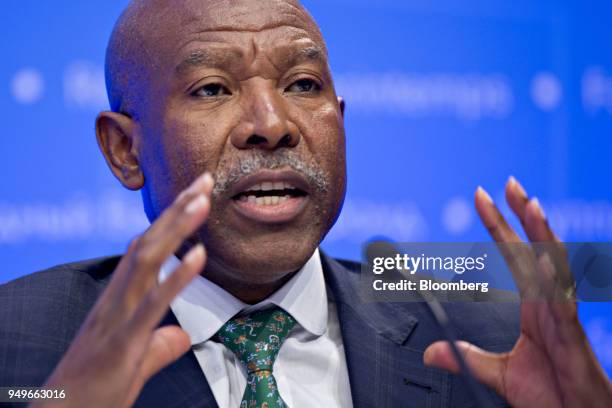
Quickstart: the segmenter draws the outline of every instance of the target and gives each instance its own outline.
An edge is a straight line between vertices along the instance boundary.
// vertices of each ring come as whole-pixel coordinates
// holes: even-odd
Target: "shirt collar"
[[[249,312],[273,304],[280,307],[290,314],[304,329],[313,334],[319,336],[325,333],[327,326],[327,296],[319,251],[317,248],[312,256],[302,268],[287,282],[279,289],[267,298],[254,305],[250,305],[241,301],[219,286],[201,276],[195,277],[171,303],[171,308],[181,326],[190,336],[193,345],[209,340],[230,318],[242,311]],[[177,257],[173,255],[161,266],[158,280],[163,281],[180,263]]]

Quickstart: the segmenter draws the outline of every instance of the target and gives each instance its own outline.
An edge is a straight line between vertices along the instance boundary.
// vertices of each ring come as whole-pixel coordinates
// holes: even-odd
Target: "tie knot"
[[[217,333],[217,338],[234,353],[246,368],[249,374],[267,371],[271,372],[275,360],[282,344],[295,324],[295,320],[286,312],[278,307],[262,310],[246,315],[235,317],[226,322]]]

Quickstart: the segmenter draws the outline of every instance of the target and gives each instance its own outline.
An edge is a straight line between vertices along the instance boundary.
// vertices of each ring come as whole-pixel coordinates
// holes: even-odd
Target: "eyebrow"
[[[218,49],[211,49],[201,48],[193,51],[177,65],[176,70],[177,74],[182,74],[191,69],[205,66],[210,67],[223,68],[229,66],[237,60],[243,58],[244,55],[241,50],[228,48]],[[296,52],[292,52],[284,61],[282,65],[293,66],[303,62],[311,61],[323,64],[327,63],[324,50],[320,47],[316,45],[311,45],[300,49]]]
[[[201,48],[193,51],[177,65],[175,70],[179,75],[193,68],[196,68],[204,66],[215,67],[226,67],[234,61],[243,57],[243,53],[236,49],[227,48],[221,49],[207,49]]]
[[[286,63],[290,66],[292,65],[296,65],[303,62],[311,61],[326,64],[327,60],[325,56],[325,53],[322,48],[316,45],[312,45],[300,49],[297,53],[295,53],[288,58]]]

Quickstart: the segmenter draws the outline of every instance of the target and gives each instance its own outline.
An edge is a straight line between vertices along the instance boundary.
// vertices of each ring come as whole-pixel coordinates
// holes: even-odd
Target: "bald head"
[[[173,54],[189,40],[189,36],[195,32],[238,31],[261,31],[283,25],[288,25],[305,30],[320,43],[322,52],[326,54],[325,44],[317,25],[298,0],[133,0],[124,11],[116,23],[107,48],[105,66],[106,85],[111,110],[136,117],[141,107],[146,105],[146,101],[155,95],[151,93],[153,76]]]

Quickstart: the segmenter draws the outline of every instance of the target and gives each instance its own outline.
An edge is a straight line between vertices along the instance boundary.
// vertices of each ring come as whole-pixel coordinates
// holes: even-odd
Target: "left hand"
[[[549,227],[543,211],[537,199],[529,199],[523,188],[514,178],[510,178],[506,186],[506,199],[511,209],[519,219],[530,242],[550,242],[562,250],[537,253],[524,245],[516,245],[522,249],[505,256],[521,294],[521,333],[512,350],[505,353],[488,352],[466,342],[458,341],[457,346],[477,379],[494,389],[514,407],[612,407],[612,384],[596,358],[578,319],[576,302],[572,297],[574,285],[562,245]],[[483,189],[479,188],[475,196],[475,204],[481,220],[495,241],[501,243],[517,243],[522,241],[497,208],[490,197]],[[448,342],[440,341],[432,344],[424,351],[424,363],[455,372],[460,372]]]

